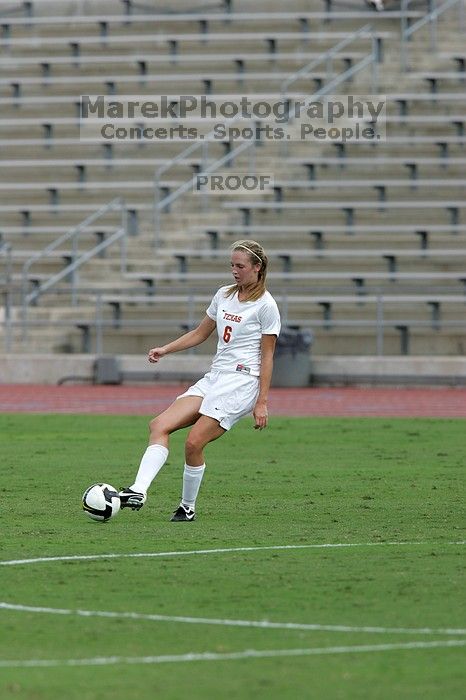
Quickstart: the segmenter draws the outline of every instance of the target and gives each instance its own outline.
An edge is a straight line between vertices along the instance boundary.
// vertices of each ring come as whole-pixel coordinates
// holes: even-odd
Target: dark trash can
[[[307,329],[283,328],[277,341],[274,358],[274,366],[272,378],[272,386],[277,387],[301,387],[308,386],[310,382],[311,368],[311,358],[310,351],[313,340],[313,336],[311,331]]]
[[[118,360],[115,356],[98,356],[94,363],[94,373],[93,380],[94,384],[103,385],[117,385],[122,383],[122,378]]]

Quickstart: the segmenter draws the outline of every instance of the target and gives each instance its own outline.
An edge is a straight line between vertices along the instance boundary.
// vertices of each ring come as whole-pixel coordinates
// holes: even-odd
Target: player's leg
[[[203,450],[206,445],[222,436],[227,431],[220,426],[218,421],[208,416],[201,415],[189,432],[185,445],[185,461],[183,477],[183,486],[181,503],[172,516],[172,521],[190,521],[195,519],[195,504],[205,470],[205,466]]]
[[[199,418],[199,408],[202,401],[202,397],[188,396],[177,399],[171,406],[158,416],[151,420],[149,427],[150,432],[149,444],[141,460],[135,480],[131,486],[120,491],[121,508],[129,507],[134,510],[138,510],[145,504],[147,491],[152,482],[165,463],[168,456],[169,435],[179,429],[193,424]]]
[[[199,409],[202,402],[202,397],[198,396],[186,396],[176,400],[163,412],[151,420],[149,426],[150,431],[149,446],[155,444],[163,445],[168,448],[169,435],[179,429],[187,427],[194,424],[200,416]]]
[[[204,465],[204,459],[203,450],[206,445],[222,436],[226,432],[225,428],[221,427],[218,420],[205,415],[201,415],[190,430],[185,443],[185,457],[187,462],[194,467]]]

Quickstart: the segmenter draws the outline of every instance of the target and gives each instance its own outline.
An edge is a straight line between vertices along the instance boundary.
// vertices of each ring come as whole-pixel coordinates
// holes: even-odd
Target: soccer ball
[[[97,483],[90,486],[84,493],[82,499],[82,506],[85,513],[91,518],[98,521],[106,521],[118,514],[120,507],[120,499],[119,494],[115,488],[109,484],[105,483]]]

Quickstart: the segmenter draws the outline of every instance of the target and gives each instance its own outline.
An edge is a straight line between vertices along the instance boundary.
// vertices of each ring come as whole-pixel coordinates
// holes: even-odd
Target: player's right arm
[[[157,347],[153,348],[149,351],[148,358],[150,362],[155,363],[164,356],[168,354],[185,350],[198,345],[206,340],[216,328],[216,321],[206,315],[198,327],[184,334],[177,339],[161,347]]]

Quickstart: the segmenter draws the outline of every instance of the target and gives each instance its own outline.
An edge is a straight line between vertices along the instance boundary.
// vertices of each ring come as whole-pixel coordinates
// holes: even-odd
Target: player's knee
[[[203,449],[204,445],[204,441],[198,435],[194,434],[188,434],[185,445],[186,452],[190,453],[198,451]]]
[[[151,435],[152,435],[164,432],[163,427],[163,423],[159,416],[157,416],[150,421],[149,426],[149,430]]]

